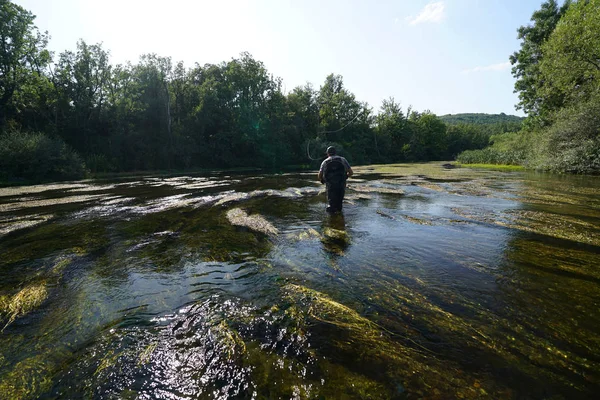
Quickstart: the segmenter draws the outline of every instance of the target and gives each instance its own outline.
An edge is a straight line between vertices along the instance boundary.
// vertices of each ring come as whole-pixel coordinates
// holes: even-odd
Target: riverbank
[[[491,170],[512,171],[524,171],[527,169],[523,166],[517,165],[493,164],[478,164],[480,163],[472,164],[468,164],[454,163],[458,167],[470,168],[487,169]]]

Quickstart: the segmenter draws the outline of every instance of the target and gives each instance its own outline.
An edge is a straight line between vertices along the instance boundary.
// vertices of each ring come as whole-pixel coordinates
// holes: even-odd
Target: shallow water
[[[0,337],[0,398],[194,399],[329,398],[413,399],[482,398],[557,399],[594,398],[600,386],[600,178],[460,169],[444,170],[437,164],[361,167],[349,183],[343,215],[328,216],[324,211],[325,196],[313,173],[273,175],[226,175],[134,178],[115,181],[91,181],[0,189]]]

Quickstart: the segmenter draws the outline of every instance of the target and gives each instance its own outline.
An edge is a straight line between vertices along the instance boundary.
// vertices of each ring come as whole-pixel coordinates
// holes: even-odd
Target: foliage
[[[0,330],[0,334],[4,329],[18,318],[27,314],[40,306],[47,297],[47,289],[44,281],[40,283],[29,285],[24,288],[11,298],[4,296],[0,296],[0,317],[6,316],[7,321],[3,328]],[[1,318],[0,321],[4,322]]]
[[[572,101],[577,101],[595,91],[599,87],[600,75],[600,0],[591,0],[587,1],[577,1],[571,5],[548,40],[542,45],[543,55],[540,68],[545,83],[543,94],[557,92]]]
[[[11,131],[0,136],[0,178],[4,180],[21,180],[42,181],[72,179],[82,178],[85,174],[84,164],[79,156],[59,138],[52,138],[40,133],[32,133]]]
[[[519,165],[523,160],[514,154],[508,154],[492,147],[488,147],[480,150],[468,150],[461,153],[457,156],[457,161],[462,164],[484,164],[507,165]]]
[[[551,0],[542,4],[541,8],[532,15],[533,25],[519,28],[519,38],[523,40],[519,51],[512,55],[513,74],[517,79],[515,86],[521,100],[519,107],[528,112],[529,116],[521,132],[497,135],[490,137],[492,145],[482,150],[462,152],[458,157],[460,163],[518,164],[537,169],[575,173],[600,173],[600,163],[600,61],[600,0],[585,0],[567,1],[560,8],[555,0]]]
[[[30,107],[43,106],[41,97],[45,97],[47,86],[43,74],[44,70],[50,59],[50,55],[46,48],[49,35],[40,33],[33,23],[34,17],[32,13],[17,5],[7,0],[0,0],[0,126],[6,123],[8,119],[18,115],[26,116]]]
[[[285,94],[280,79],[270,74],[264,64],[245,52],[226,62],[186,67],[182,62],[174,63],[171,58],[152,54],[142,55],[137,63],[111,65],[108,51],[100,44],[89,44],[80,39],[74,51],[62,51],[53,62],[46,50],[47,35],[38,33],[32,14],[7,0],[2,2],[3,28],[12,39],[2,54],[5,68],[18,72],[15,79],[3,78],[0,94],[6,102],[5,112],[0,119],[0,129],[10,133],[5,137],[7,158],[1,162],[0,173],[7,179],[68,179],[84,175],[82,163],[71,148],[84,159],[89,169],[94,173],[202,168],[258,167],[279,169],[292,165],[318,166],[326,147],[333,144],[352,164],[410,161],[448,160],[467,149],[480,149],[487,145],[491,135],[519,129],[518,117],[501,116],[483,119],[500,123],[482,125],[479,117],[450,124],[431,113],[404,109],[392,98],[384,101],[377,115],[367,103],[359,101],[345,85],[342,76],[333,74],[326,77],[321,87],[300,86]],[[17,134],[13,132],[41,132],[41,134]],[[50,152],[38,157],[31,154],[44,151]]]
[[[518,165],[496,164],[484,164],[471,163],[463,165],[470,167],[468,168],[485,169],[504,171],[521,171],[525,170],[525,167]],[[457,164],[460,166],[462,164]]]
[[[469,113],[465,113],[461,114],[451,114],[438,117],[447,124],[479,124],[483,125],[502,124],[521,124],[524,118],[512,115],[508,115],[503,113],[499,114]]]
[[[531,157],[533,167],[560,172],[583,173],[600,173],[600,93],[596,93],[591,99],[574,104],[559,111],[555,117],[556,122],[533,141],[534,146]]]
[[[519,101],[517,108],[522,110],[532,118],[539,118],[544,119],[548,111],[560,107],[564,99],[560,94],[550,93],[543,96],[539,92],[544,83],[540,69],[540,61],[542,57],[542,46],[553,32],[561,17],[567,10],[572,1],[566,0],[561,8],[555,0],[548,0],[543,3],[540,9],[534,12],[531,19],[532,24],[520,27],[518,31],[518,37],[521,41],[521,49],[509,57],[513,66],[512,73],[516,80],[515,91],[519,93]]]
[[[446,160],[455,158],[461,151],[468,149],[480,149],[489,144],[489,139],[493,134],[516,131],[520,128],[520,124],[492,124],[458,123],[447,124],[442,117],[438,117],[429,112],[419,113],[409,108],[405,113],[395,99],[391,98],[384,101],[379,114],[375,117],[375,135],[376,149],[380,157],[379,161],[389,162],[402,161],[415,161]]]
[[[525,133],[521,132],[512,132],[490,136],[491,146],[485,148],[480,150],[466,151],[458,155],[457,161],[464,164],[492,164],[515,165],[521,165],[526,164],[530,150],[530,141]]]

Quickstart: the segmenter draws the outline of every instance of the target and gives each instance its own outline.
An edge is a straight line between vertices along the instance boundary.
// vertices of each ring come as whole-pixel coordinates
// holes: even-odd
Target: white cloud
[[[463,73],[467,74],[472,73],[490,71],[501,71],[509,69],[511,67],[511,63],[509,62],[504,62],[506,63],[491,64],[493,65],[483,66],[479,66],[472,68],[463,70]]]
[[[410,25],[416,25],[421,23],[432,22],[441,22],[444,17],[445,5],[443,1],[437,2],[432,2],[426,5],[420,13],[416,16],[410,16],[406,18]]]

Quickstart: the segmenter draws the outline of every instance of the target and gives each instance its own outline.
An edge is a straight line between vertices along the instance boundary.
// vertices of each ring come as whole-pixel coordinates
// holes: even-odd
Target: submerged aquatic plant
[[[5,295],[0,295],[0,315],[6,313],[9,307],[10,301],[10,297]]]
[[[346,357],[362,365],[362,383],[354,382],[358,388],[364,385],[363,389],[377,389],[376,394],[360,390],[355,395],[359,398],[408,398],[422,398],[424,394],[433,392],[433,398],[453,398],[475,399],[480,398],[501,398],[507,396],[507,389],[493,382],[482,382],[476,373],[468,373],[447,359],[441,358],[409,337],[399,333],[390,331],[383,326],[365,317],[355,310],[314,289],[294,284],[288,284],[283,287],[284,298],[292,303],[286,311],[291,310],[299,326],[305,325],[304,330],[317,330],[322,334],[329,332],[331,340],[327,342],[315,343],[311,346],[318,352],[332,352],[339,357]],[[352,376],[351,371],[336,371],[347,379]],[[361,397],[363,393],[368,396]]]
[[[10,372],[0,376],[0,399],[38,399],[40,394],[48,390],[52,384],[52,379],[49,370],[51,367],[47,361],[42,356],[33,356],[18,362]]]
[[[15,231],[23,229],[30,228],[43,223],[53,218],[53,215],[41,215],[33,214],[35,215],[21,216],[12,216],[0,218],[0,236],[2,236]]]
[[[0,399],[108,397],[121,398],[153,397],[288,398],[588,398],[600,381],[598,363],[593,356],[599,347],[596,296],[600,274],[597,268],[599,181],[584,177],[578,180],[467,169],[443,170],[439,164],[356,167],[355,171],[366,179],[350,180],[346,200],[357,202],[342,215],[324,215],[316,186],[292,188],[310,183],[289,177],[261,177],[259,186],[251,178],[228,182],[228,189],[186,188],[175,180],[149,179],[106,188],[102,201],[67,203],[42,210],[55,216],[51,222],[9,233],[0,244],[0,329],[12,318],[10,334],[0,334]],[[62,290],[49,304],[44,293],[36,303],[24,287],[43,281],[47,289],[60,284]],[[36,219],[39,209],[26,206],[0,221],[0,225]],[[38,316],[36,306],[48,312],[34,324],[21,323]],[[64,195],[56,191],[40,196],[43,201]],[[129,199],[125,206],[114,195]],[[86,191],[68,190],[67,196]]]
[[[392,194],[396,194],[401,195],[405,193],[402,189],[398,188],[380,187],[364,185],[348,185],[348,189],[361,193],[369,193]]]
[[[320,233],[314,229],[313,228],[309,228],[309,229],[303,231],[290,237],[290,239],[294,240],[303,241],[313,239],[321,239],[322,237]]]
[[[384,217],[389,219],[393,220],[397,219],[395,217],[382,211],[383,210],[377,210],[376,213]]]
[[[260,232],[269,235],[277,235],[279,232],[277,228],[275,227],[261,215],[248,215],[243,209],[235,208],[228,211],[226,215],[229,222],[233,225],[238,226],[245,227],[254,231]]]
[[[347,232],[344,230],[337,229],[329,227],[325,227],[323,231],[324,237],[327,238],[338,241],[346,243],[349,243],[350,240]]]
[[[48,293],[46,287],[45,282],[40,283],[25,287],[9,300],[6,295],[0,299],[0,312],[8,317],[8,321],[2,329],[3,330],[18,318],[29,313],[41,305],[47,297]]]

